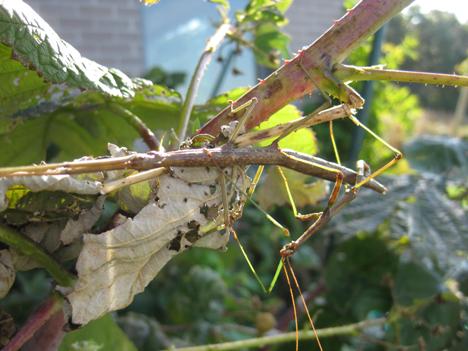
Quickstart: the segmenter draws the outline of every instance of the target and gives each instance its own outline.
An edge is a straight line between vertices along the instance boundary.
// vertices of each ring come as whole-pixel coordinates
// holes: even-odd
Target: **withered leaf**
[[[77,262],[78,280],[72,291],[67,293],[67,297],[72,307],[72,319],[74,323],[84,324],[109,312],[125,307],[131,303],[135,294],[141,292],[171,258],[192,246],[205,247],[216,249],[224,248],[228,239],[228,235],[216,232],[206,235],[197,231],[211,222],[200,210],[204,206],[212,207],[217,206],[219,215],[216,221],[222,224],[222,197],[218,180],[219,173],[217,169],[193,168],[174,168],[170,173],[159,176],[159,186],[154,200],[150,201],[134,218],[129,218],[122,224],[98,235],[84,234],[84,245]],[[244,172],[240,172],[236,178],[236,186],[231,186],[228,194],[232,207],[243,205],[243,200],[237,202],[238,196],[238,187],[243,193],[248,185]]]

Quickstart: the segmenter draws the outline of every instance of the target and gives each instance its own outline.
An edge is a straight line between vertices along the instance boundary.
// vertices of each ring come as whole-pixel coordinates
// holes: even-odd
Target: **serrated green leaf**
[[[153,130],[166,130],[175,126],[181,99],[178,93],[140,78],[131,79],[118,70],[102,66],[81,56],[76,50],[63,40],[25,3],[8,0],[0,4],[0,81],[0,146],[4,151],[0,157],[0,164],[4,166],[24,164],[45,160],[49,161],[68,160],[86,155],[95,156],[106,154],[108,141],[133,148],[133,142],[141,136],[124,117],[110,111],[106,106],[110,102],[120,104],[144,121]]]
[[[60,38],[46,22],[28,5],[22,1],[6,0],[0,4],[0,42],[13,49],[14,57],[26,67],[30,67],[37,72],[47,81],[53,83],[66,83],[68,87],[95,90],[113,96],[128,98],[134,96],[136,90],[145,85],[149,85],[149,82],[141,80],[133,80],[117,69],[108,68],[81,56],[79,52],[69,44]]]
[[[396,239],[408,249],[410,254],[415,260],[450,275],[454,273],[455,268],[468,259],[468,217],[465,209],[461,208],[456,202],[449,200],[445,194],[439,190],[437,182],[433,180],[421,177],[400,176],[400,177],[387,177],[384,184],[390,189],[389,193],[383,196],[363,189],[356,200],[338,214],[325,230],[327,232],[339,232],[344,239],[363,231],[371,232],[376,230],[384,221],[388,220],[390,225],[390,235]]]
[[[443,174],[452,177],[462,177],[468,175],[468,141],[457,138],[450,138],[446,136],[428,136],[422,136],[406,144],[404,148],[404,152],[410,163],[413,168],[420,172],[428,172],[439,175]]]
[[[91,322],[80,329],[66,334],[59,348],[60,351],[95,351],[138,351],[132,343],[120,328],[119,328],[110,315],[106,315],[106,316]]]
[[[413,177],[405,176],[401,177],[387,177],[379,179],[390,191],[384,195],[378,194],[367,189],[361,189],[356,199],[348,206],[343,209],[325,229],[326,233],[338,232],[344,240],[345,239],[353,236],[359,232],[371,232],[376,230],[378,226],[391,216],[400,202],[412,195],[416,181]]]
[[[455,202],[450,201],[441,191],[437,189],[434,183],[429,181],[420,181],[415,188],[416,201],[409,205],[409,216],[407,229],[411,247],[416,257],[424,257],[432,261],[444,271],[447,271],[466,261],[468,257],[468,217],[466,211]]]

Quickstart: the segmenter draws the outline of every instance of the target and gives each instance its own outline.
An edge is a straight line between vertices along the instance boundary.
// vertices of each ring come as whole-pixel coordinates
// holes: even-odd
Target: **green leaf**
[[[279,142],[279,146],[282,148],[292,149],[303,153],[314,154],[317,152],[317,142],[314,134],[310,128],[304,128],[298,130],[284,138]],[[301,117],[301,112],[293,105],[287,105],[274,114],[266,121],[259,126],[259,130],[270,128],[278,124],[285,123],[297,119]],[[265,146],[269,145],[274,139],[272,138],[261,142],[260,145]]]
[[[73,87],[98,91],[113,96],[128,98],[134,96],[134,92],[149,82],[141,80],[133,80],[117,69],[108,68],[81,56],[79,52],[69,44],[60,38],[46,22],[28,5],[22,1],[6,0],[0,5],[0,42],[12,48],[15,59],[21,62],[23,66],[30,67],[37,72],[47,81],[53,83],[66,83],[68,87]]]
[[[230,4],[228,0],[209,0],[209,2],[225,7],[227,9],[231,8],[230,7]]]
[[[0,156],[2,166],[23,164],[35,162],[68,160],[86,155],[95,156],[106,154],[108,141],[134,149],[133,142],[141,137],[128,119],[109,110],[106,105],[110,102],[119,104],[140,118],[152,130],[167,130],[175,126],[180,106],[180,97],[178,93],[139,78],[131,79],[120,71],[100,65],[83,57],[70,45],[64,41],[26,3],[7,0],[0,5],[0,86],[0,146],[4,151]]]
[[[253,50],[258,63],[270,68],[276,68],[280,63],[280,58],[285,58],[289,56],[289,52],[288,48],[290,37],[280,31],[278,27],[272,24],[268,23],[256,27],[254,45],[257,50]]]
[[[337,232],[341,234],[343,239],[349,238],[360,232],[372,232],[376,230],[378,226],[391,216],[400,201],[410,196],[414,188],[414,179],[405,175],[404,177],[378,179],[390,190],[386,195],[377,194],[367,189],[361,189],[356,199],[348,206],[343,209],[325,229],[325,233],[330,233]]]
[[[46,95],[48,85],[36,72],[29,70],[17,61],[11,59],[12,53],[12,49],[0,43],[0,103],[1,105],[0,110],[3,116],[11,115],[15,111],[28,108],[37,104],[41,101],[39,97]]]
[[[107,106],[107,100],[99,93],[84,93],[71,102],[70,106],[59,107],[53,112],[46,113],[34,118],[23,114],[23,118],[18,118],[4,133],[0,133],[0,147],[5,151],[0,154],[0,164],[4,166],[27,164],[44,160],[53,161],[70,160],[84,155],[99,156],[107,153],[107,142],[134,148],[133,142],[140,137],[138,133],[125,118],[110,110]],[[113,98],[114,102],[119,104],[141,118],[150,129],[168,130],[176,125],[179,111],[180,98],[178,94],[159,86],[154,86],[139,91],[131,101]]]
[[[319,181],[311,182],[309,176],[286,169],[282,169],[287,180],[292,196],[297,207],[303,207],[316,204],[327,195],[327,187],[324,181]],[[266,178],[259,187],[256,193],[256,199],[261,207],[266,210],[276,205],[277,206],[289,205],[289,198],[282,178],[277,167],[273,167],[268,170]],[[271,189],[277,189],[273,193]]]
[[[413,256],[431,262],[443,271],[448,271],[462,265],[468,257],[468,229],[467,212],[456,203],[450,200],[437,188],[435,182],[421,180],[415,185],[414,194],[414,200],[400,209],[405,213],[397,212],[396,217],[393,221],[393,228],[395,228],[395,222],[400,222],[400,228],[406,229],[401,232],[394,231],[392,235],[399,235],[403,233],[408,236],[410,248]]]
[[[452,138],[445,136],[422,136],[412,141],[405,145],[404,150],[405,155],[408,159],[412,167],[420,172],[428,172],[439,175],[443,174],[453,178],[466,176],[468,173],[468,141],[457,138]]]
[[[240,11],[236,12],[236,17],[239,27],[252,34],[254,38],[253,43],[253,52],[258,62],[263,65],[270,68],[275,68],[279,66],[281,58],[289,57],[288,49],[289,37],[280,31],[280,27],[284,26],[288,22],[284,14],[291,4],[292,0],[283,0],[279,1],[269,0],[251,0],[248,4],[244,11]],[[244,40],[249,42],[249,38]],[[245,42],[240,44],[244,46]]]
[[[325,269],[325,275],[329,304],[349,320],[361,320],[374,310],[384,313],[391,307],[391,299],[390,290],[384,283],[385,277],[392,276],[396,270],[398,263],[398,257],[388,247],[386,241],[376,236],[365,235],[356,237],[342,243],[334,250],[332,255],[327,261]]]
[[[91,322],[85,326],[78,330],[68,333],[63,340],[58,351],[137,351],[136,348],[114,321],[110,315],[107,315],[99,319]]]
[[[417,300],[421,300],[429,298],[433,296],[439,292],[442,281],[436,274],[413,262],[404,263],[404,262],[399,265],[396,277],[394,291],[396,302],[401,305],[413,305]]]
[[[388,219],[390,234],[408,249],[411,256],[416,260],[448,274],[454,274],[455,268],[464,262],[468,256],[468,224],[466,210],[460,207],[456,202],[450,201],[444,193],[439,190],[437,181],[421,177],[400,176],[386,178],[384,184],[391,190],[384,196],[363,189],[356,200],[338,214],[325,230],[327,233],[334,232],[340,233],[344,239],[363,231],[368,232],[374,231]]]

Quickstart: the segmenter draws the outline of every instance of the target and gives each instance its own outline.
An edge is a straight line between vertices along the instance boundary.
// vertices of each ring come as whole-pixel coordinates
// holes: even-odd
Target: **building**
[[[157,5],[150,7],[143,6],[136,0],[24,0],[46,20],[62,38],[69,42],[85,56],[104,65],[118,68],[132,76],[140,75],[156,64],[169,71],[184,69],[190,75],[203,48],[207,39],[213,31],[213,23],[218,17],[214,5],[202,0],[163,0]],[[295,0],[287,13],[289,23],[285,30],[292,36],[291,50],[295,51],[303,46],[311,43],[343,13],[342,0]],[[223,86],[224,90],[237,86],[254,84],[256,80],[256,72],[252,56],[247,53],[236,62],[244,76],[230,77],[228,86]],[[212,80],[218,75],[221,68],[211,65],[203,84],[212,84]],[[234,9],[244,7],[248,0],[231,0],[231,4]],[[202,92],[209,96],[209,87],[202,85]]]

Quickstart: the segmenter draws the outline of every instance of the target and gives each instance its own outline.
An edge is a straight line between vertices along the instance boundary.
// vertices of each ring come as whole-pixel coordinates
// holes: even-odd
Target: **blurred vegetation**
[[[186,79],[186,73],[182,72],[167,72],[158,66],[152,68],[147,72],[142,77],[148,79],[155,84],[162,85],[167,87],[171,89],[175,89],[179,86],[183,84]]]
[[[334,326],[384,316],[390,319],[385,326],[366,329],[362,334],[321,340],[325,350],[466,350],[468,343],[468,242],[468,226],[466,212],[468,204],[468,142],[458,139],[426,137],[409,141],[420,110],[419,100],[438,108],[451,108],[455,102],[445,94],[449,89],[421,87],[417,90],[397,84],[377,82],[371,106],[369,126],[393,145],[404,150],[408,158],[392,170],[396,175],[383,179],[390,191],[384,198],[365,191],[322,233],[313,238],[293,256],[292,262],[318,327]],[[234,241],[226,253],[197,249],[175,257],[126,310],[92,323],[79,331],[69,333],[62,346],[62,350],[133,350],[115,324],[114,319],[138,349],[142,351],[234,340],[293,329],[293,324],[288,287],[281,278],[271,295],[263,294]],[[181,99],[178,93],[161,86],[151,86],[138,91],[130,101],[117,96],[110,98],[94,90],[62,101],[48,101],[38,107],[33,103],[19,106],[14,94],[1,96],[13,112],[4,116],[0,144],[5,152],[0,160],[3,165],[38,162],[44,159],[55,161],[93,154],[104,154],[107,141],[132,147],[137,135],[125,122],[106,108],[109,99],[140,116],[152,129],[161,128],[168,130],[176,124]],[[439,14],[423,17],[416,10],[390,24],[381,59],[388,67],[450,72],[463,58],[458,49],[467,47],[466,27],[455,23],[450,16]],[[238,37],[231,38],[237,45],[252,46],[260,63],[274,67],[282,55],[286,56],[287,37],[279,31],[290,1],[269,2],[252,0],[245,12],[237,14],[237,20],[251,36],[247,44]],[[262,280],[268,285],[279,262],[279,249],[290,240],[250,204],[236,227],[240,239]],[[0,304],[20,325],[48,292],[51,286],[42,270],[19,273],[9,296]],[[301,150],[334,159],[327,126],[321,126],[293,140]],[[192,131],[243,91],[236,89],[195,108]],[[374,139],[366,137],[360,156],[375,168],[392,158],[391,152]],[[295,220],[289,206],[273,206],[268,212],[290,230],[292,238],[297,238],[308,225]],[[351,121],[335,122],[335,135],[342,158],[346,160],[351,143]],[[155,83],[175,88],[184,78],[179,73],[167,74],[156,68],[146,76]],[[349,63],[366,66],[371,46],[370,40],[350,56]],[[279,122],[297,118],[299,111],[291,105],[275,117]],[[318,194],[302,211],[318,211],[324,207]],[[295,350],[292,343],[268,348],[268,350]],[[92,147],[80,141],[72,148],[63,139],[88,140]],[[26,71],[39,87],[46,83],[31,71]],[[301,342],[301,349],[316,350],[315,342]],[[31,148],[31,140],[42,140],[41,148]],[[300,316],[300,328],[309,328],[302,312]],[[8,148],[12,140],[17,140],[18,150]],[[268,185],[267,192],[272,188],[271,177],[262,181]],[[2,45],[4,56],[10,58],[11,54]],[[58,152],[50,153],[52,145]]]
[[[427,14],[421,13],[421,9],[415,5],[406,13],[395,17],[388,25],[386,37],[388,41],[398,45],[402,43],[407,33],[411,33],[419,42],[415,50],[415,55],[407,56],[400,65],[400,69],[447,73],[456,73],[456,66],[467,57],[468,39],[468,23],[461,24],[454,14],[438,11],[432,11]],[[441,89],[437,87],[411,84],[409,89],[419,97],[424,108],[438,110],[453,111],[458,99],[459,90],[452,87]]]

